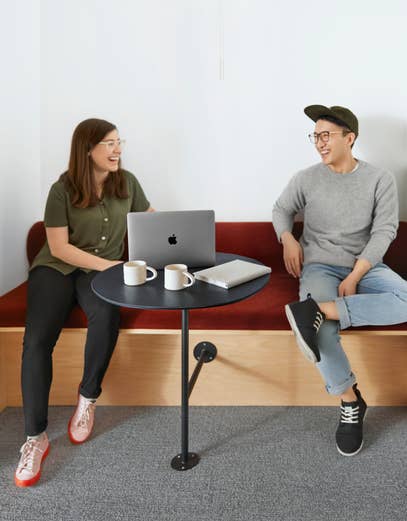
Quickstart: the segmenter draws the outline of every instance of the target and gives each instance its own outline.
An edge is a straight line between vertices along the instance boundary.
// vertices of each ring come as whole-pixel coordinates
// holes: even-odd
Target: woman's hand
[[[106,261],[108,264],[104,267],[102,271],[103,271],[119,264],[123,264],[124,261],[119,260],[109,261],[106,260]]]
[[[284,232],[281,236],[281,241],[283,245],[283,257],[285,266],[288,273],[297,279],[300,276],[303,262],[303,251],[302,247],[298,241],[294,237],[290,232]]]

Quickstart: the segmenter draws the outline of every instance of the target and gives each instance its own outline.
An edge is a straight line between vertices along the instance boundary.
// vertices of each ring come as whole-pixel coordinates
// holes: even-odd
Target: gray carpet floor
[[[8,408],[0,414],[0,521],[83,521],[104,520],[183,521],[224,520],[249,521],[253,520],[310,521],[407,521],[407,408],[370,408],[366,421],[365,445],[361,453],[348,459],[338,454],[333,441],[339,409],[323,407],[191,407],[190,422],[190,450],[200,452],[202,462],[193,469],[185,472],[171,470],[170,460],[180,449],[180,410],[175,407],[98,407],[94,435],[82,446],[71,446],[66,434],[66,426],[72,411],[72,407],[50,407],[48,434],[51,440],[51,451],[43,467],[42,477],[38,485],[23,490],[14,486],[13,476],[18,457],[18,449],[23,441],[21,408]]]

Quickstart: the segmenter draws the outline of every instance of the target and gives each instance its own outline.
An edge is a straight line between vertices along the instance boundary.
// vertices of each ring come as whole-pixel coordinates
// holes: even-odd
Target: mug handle
[[[190,280],[190,283],[183,284],[184,289],[185,288],[190,287],[195,283],[195,277],[188,272],[184,271],[183,274],[184,275]]]
[[[147,270],[151,271],[153,274],[152,276],[146,278],[146,281],[150,281],[156,278],[157,276],[157,272],[154,268],[147,266],[146,269]]]

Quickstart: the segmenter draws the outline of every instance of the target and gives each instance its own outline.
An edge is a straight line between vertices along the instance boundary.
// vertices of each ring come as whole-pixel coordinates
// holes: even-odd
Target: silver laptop
[[[228,289],[252,280],[264,275],[271,273],[271,268],[264,265],[237,259],[219,265],[194,272],[194,275],[196,279]]]
[[[145,260],[149,266],[159,269],[170,263],[181,263],[186,264],[188,268],[212,266],[215,264],[215,218],[213,210],[200,210],[194,211],[142,212],[132,212],[127,214],[129,260]]]

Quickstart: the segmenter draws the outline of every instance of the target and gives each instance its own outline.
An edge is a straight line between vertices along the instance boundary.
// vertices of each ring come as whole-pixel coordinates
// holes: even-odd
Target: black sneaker
[[[357,454],[362,449],[363,443],[363,420],[368,406],[362,397],[360,392],[357,388],[357,384],[353,384],[353,389],[357,397],[357,400],[352,402],[341,402],[341,418],[336,433],[336,442],[339,453],[345,456],[352,456]]]
[[[285,308],[286,315],[292,329],[296,337],[297,344],[307,359],[315,363],[320,361],[320,354],[317,345],[317,334],[321,326],[325,320],[325,315],[320,309],[317,303],[310,297],[304,301],[287,304]]]

